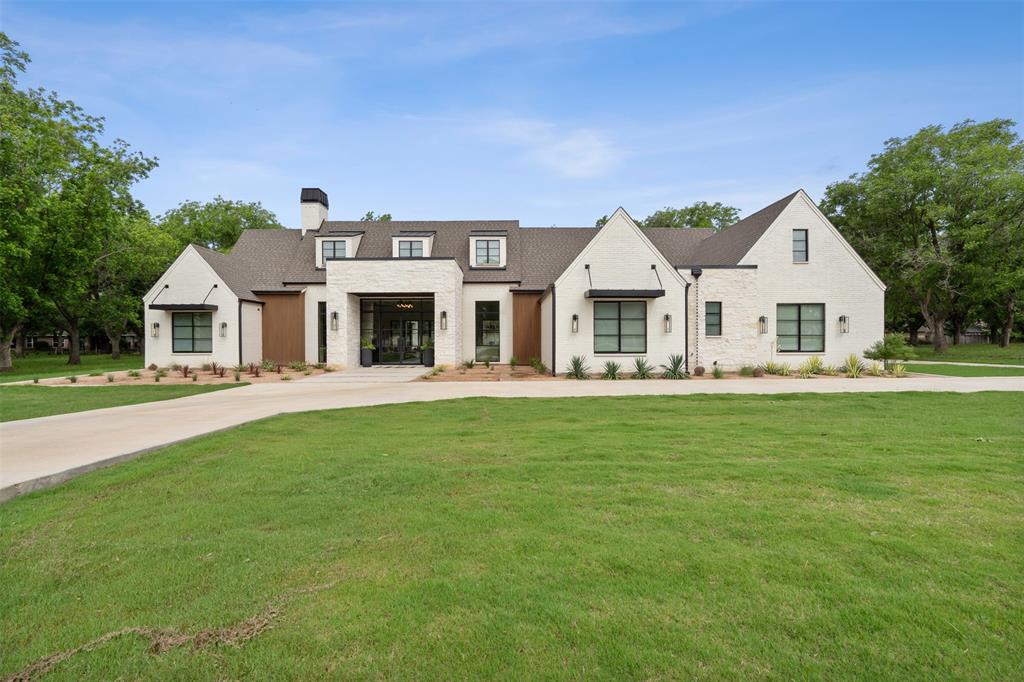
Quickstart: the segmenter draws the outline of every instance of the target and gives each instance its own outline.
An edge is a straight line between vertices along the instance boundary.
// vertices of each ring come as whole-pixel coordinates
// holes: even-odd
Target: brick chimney
[[[319,188],[302,188],[300,197],[301,215],[301,231],[303,236],[309,231],[317,231],[323,221],[328,220],[328,195]]]

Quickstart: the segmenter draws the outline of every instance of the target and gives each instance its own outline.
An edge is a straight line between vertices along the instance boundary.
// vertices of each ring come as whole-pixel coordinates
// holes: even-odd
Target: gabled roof
[[[727,265],[737,265],[801,190],[797,191],[756,212],[725,229],[704,239],[696,248],[686,264],[698,266]]]
[[[226,285],[238,298],[249,301],[261,302],[249,287],[248,283],[249,279],[247,271],[242,262],[227,255],[200,245],[191,245],[196,251],[210,266]]]

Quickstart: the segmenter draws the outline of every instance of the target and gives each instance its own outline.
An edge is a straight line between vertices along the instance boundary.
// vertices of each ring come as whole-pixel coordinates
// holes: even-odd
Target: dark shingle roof
[[[573,260],[593,238],[600,231],[595,228],[522,228],[520,234],[524,264],[524,272],[520,288],[533,289],[543,289],[549,285],[570,265]]]
[[[710,236],[699,244],[688,261],[681,261],[677,264],[704,266],[719,265],[736,265],[742,259],[799,192],[799,190],[748,216],[716,234]]]
[[[242,299],[253,301],[260,301],[250,288],[246,269],[240,261],[227,255],[200,245],[193,245],[196,251],[210,266],[236,296]]]

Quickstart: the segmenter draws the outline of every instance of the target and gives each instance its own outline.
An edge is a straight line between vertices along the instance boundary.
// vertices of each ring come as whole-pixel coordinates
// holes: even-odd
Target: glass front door
[[[361,299],[361,338],[370,340],[374,346],[373,359],[374,364],[422,364],[422,350],[433,345],[433,299]]]

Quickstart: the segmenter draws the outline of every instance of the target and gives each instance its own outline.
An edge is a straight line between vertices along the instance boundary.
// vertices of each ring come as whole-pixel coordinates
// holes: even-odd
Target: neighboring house
[[[684,354],[689,368],[718,364],[730,369],[775,360],[796,365],[812,355],[837,365],[850,353],[860,354],[883,335],[883,284],[801,189],[718,233],[706,229],[640,228],[620,207],[602,228],[522,228],[517,221],[328,221],[328,197],[319,189],[301,190],[301,230],[245,230],[229,255],[189,245],[146,295],[146,364],[250,363],[269,358],[279,362],[301,360],[347,366],[359,364],[361,341],[372,342],[374,364],[420,364],[424,347],[433,347],[436,363],[449,365],[467,360],[528,363],[534,357],[561,373],[572,355],[585,355],[594,371],[610,359],[628,368],[636,356],[660,366],[673,354]]]

